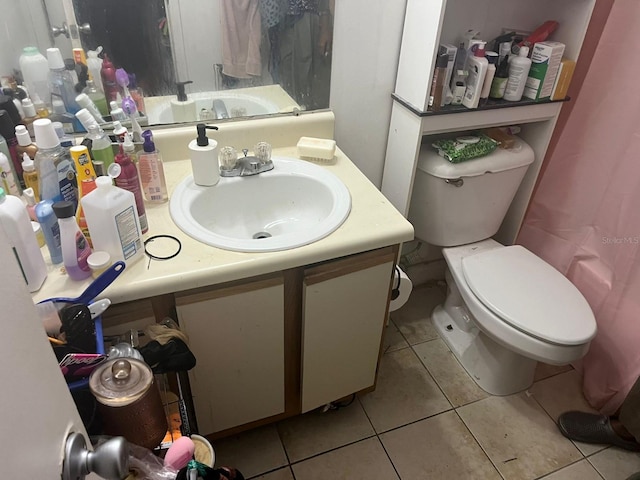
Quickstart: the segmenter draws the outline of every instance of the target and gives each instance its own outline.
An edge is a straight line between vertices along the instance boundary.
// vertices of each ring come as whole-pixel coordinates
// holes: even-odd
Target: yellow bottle
[[[91,157],[86,146],[80,145],[70,147],[70,154],[74,162],[76,169],[76,176],[78,184],[78,203],[75,217],[80,229],[91,246],[93,247],[90,234],[80,200],[84,196],[96,188],[95,181],[96,176],[95,171]]]
[[[33,161],[26,152],[23,155],[22,167],[23,169],[23,179],[27,188],[32,188],[34,193],[34,197],[36,202],[40,201],[39,192],[39,177],[37,172]]]

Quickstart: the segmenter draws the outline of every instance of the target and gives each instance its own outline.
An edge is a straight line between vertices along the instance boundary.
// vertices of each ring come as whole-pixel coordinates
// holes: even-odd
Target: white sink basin
[[[175,224],[185,233],[195,239],[211,246],[234,251],[253,252],[281,251],[306,245],[322,239],[337,229],[350,214],[351,199],[348,189],[335,175],[323,168],[311,163],[296,159],[276,157],[274,161],[275,169],[254,176],[221,178],[218,184],[212,187],[195,186],[191,174],[178,185],[170,199],[170,213]]]

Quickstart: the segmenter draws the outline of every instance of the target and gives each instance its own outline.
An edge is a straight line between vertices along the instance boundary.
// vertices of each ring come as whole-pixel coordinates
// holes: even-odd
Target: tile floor
[[[505,397],[491,396],[476,386],[438,336],[429,319],[430,312],[444,297],[438,286],[424,286],[415,289],[408,303],[393,314],[385,336],[385,352],[381,364],[376,392],[358,397],[349,407],[326,413],[313,412],[214,443],[217,465],[234,465],[248,478],[271,480],[366,480],[473,479],[622,480],[640,469],[640,455],[617,449],[571,442],[559,433],[554,422],[561,412],[571,409],[591,410],[581,394],[579,374],[570,367],[539,366],[534,384],[528,391]]]

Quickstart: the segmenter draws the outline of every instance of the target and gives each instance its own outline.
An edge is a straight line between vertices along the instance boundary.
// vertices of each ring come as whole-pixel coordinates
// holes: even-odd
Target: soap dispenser
[[[217,184],[220,178],[220,173],[218,159],[218,143],[214,140],[210,140],[206,134],[206,129],[219,130],[217,126],[209,126],[201,123],[197,125],[197,138],[191,141],[188,146],[190,153],[194,183],[201,186],[213,186]]]
[[[197,120],[197,114],[195,101],[189,98],[185,92],[185,85],[193,83],[192,81],[186,81],[182,82],[177,82],[177,99],[172,99],[170,103],[174,122],[192,122]]]

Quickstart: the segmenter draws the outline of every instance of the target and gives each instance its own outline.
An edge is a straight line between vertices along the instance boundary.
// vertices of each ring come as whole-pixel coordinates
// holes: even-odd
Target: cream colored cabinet
[[[175,294],[175,305],[180,326],[189,337],[189,345],[198,363],[189,373],[190,388],[199,432],[214,438],[224,436],[311,410],[351,394],[374,389],[395,261],[398,250],[397,245],[308,266],[294,268],[270,275]]]
[[[284,276],[280,274],[270,278],[244,282],[240,284],[206,291],[176,295],[176,309],[181,327],[189,337],[190,347],[197,359],[197,365],[188,373],[199,432],[210,434],[279,414],[285,411],[285,388],[284,281]]]
[[[301,409],[303,413],[348,395],[374,386],[384,325],[386,320],[390,286],[396,253],[390,248],[383,251],[371,252],[310,268],[305,270],[303,285],[302,335],[301,398]]]

